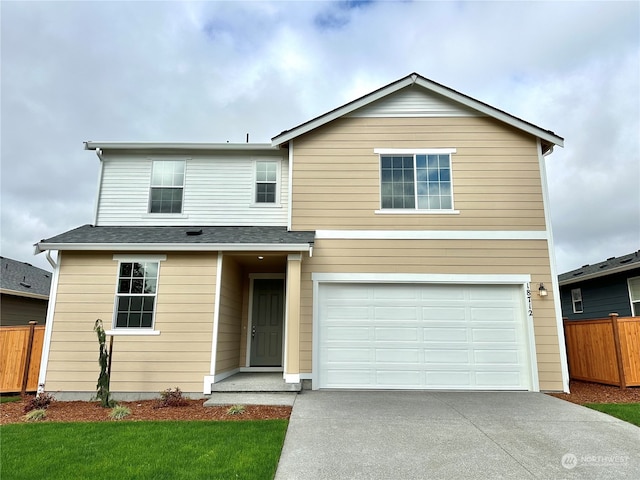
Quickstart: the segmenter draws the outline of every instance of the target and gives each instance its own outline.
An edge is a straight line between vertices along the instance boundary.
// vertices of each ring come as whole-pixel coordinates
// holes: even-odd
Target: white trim
[[[239,371],[242,372],[282,372],[284,371],[283,367],[240,367]]]
[[[166,220],[171,219],[188,219],[190,215],[183,213],[153,213],[145,212],[147,213],[141,214],[139,218],[144,219]]]
[[[214,312],[213,325],[211,358],[210,365],[210,374],[215,377],[215,370],[217,350],[217,343],[219,323],[220,296],[221,292],[222,276],[223,256],[224,256],[223,252],[218,252],[216,269],[216,286],[214,304]]]
[[[428,274],[380,273],[312,273],[312,281],[324,283],[328,282],[337,283],[417,283],[482,284],[524,284],[531,281],[531,276],[528,274]]]
[[[527,282],[526,284],[523,284],[523,298],[526,299],[526,305],[524,305],[525,319],[525,333],[527,337],[527,343],[529,354],[529,362],[530,386],[532,391],[536,392],[540,391],[536,348],[533,309],[531,289],[531,283]]]
[[[454,148],[388,148],[374,148],[374,153],[382,155],[387,155],[394,154],[403,155],[407,154],[409,155],[430,154],[434,155],[439,154],[453,154],[458,151]]]
[[[628,295],[630,304],[631,314],[633,316],[640,316],[640,306],[636,313],[635,303],[639,302],[640,298],[634,300],[632,293],[633,293],[631,285],[631,281],[640,281],[640,276],[631,277],[627,278],[627,283]]]
[[[210,375],[205,375],[203,381],[203,394],[206,395],[211,395],[212,391],[212,385],[215,381],[215,377]]]
[[[552,229],[549,192],[547,180],[545,160],[542,149],[540,138],[537,138],[537,146],[543,198],[543,206],[545,217],[545,222],[547,229],[547,235],[548,253],[554,302],[554,311],[556,319],[557,338],[558,340],[561,371],[564,392],[569,392],[569,373],[563,322],[561,307],[561,299],[558,278],[557,264],[556,262]]]
[[[288,188],[287,223],[288,231],[291,231],[292,227],[292,208],[293,186],[293,163],[294,155],[293,151],[294,145],[293,140],[289,140],[288,159],[289,159],[288,166]]]
[[[160,335],[160,331],[152,329],[138,328],[137,329],[129,327],[130,328],[123,328],[107,330],[105,332],[106,335],[111,336],[155,336]]]
[[[40,369],[38,379],[38,386],[37,390],[39,393],[45,391],[46,376],[47,372],[49,355],[57,300],[57,295],[61,258],[59,254],[54,268],[52,278],[45,324],[45,332],[41,357]]]
[[[295,253],[297,254],[288,254],[287,257],[287,261],[301,261],[302,259],[302,255],[299,253]]]
[[[84,146],[85,150],[94,150],[99,149],[106,150],[212,150],[219,150],[223,151],[236,150],[248,151],[255,150],[260,150],[273,151],[278,149],[268,143],[197,143],[175,142],[115,142],[85,141]]]
[[[300,374],[297,374],[285,373],[283,377],[286,384],[287,383],[300,383]]]
[[[313,374],[311,373],[305,372],[299,374],[300,380],[312,380],[313,378]]]
[[[346,239],[369,240],[547,240],[547,232],[543,230],[539,231],[492,231],[488,230],[484,231],[458,230],[316,230],[315,239]]]
[[[584,313],[584,308],[581,289],[582,288],[578,287],[576,288],[572,288],[570,291],[572,306],[572,310],[574,314],[580,314]],[[580,310],[577,309],[576,304],[579,302],[581,306]],[[574,292],[577,292],[578,299],[574,298]]]
[[[277,244],[237,243],[233,244],[223,243],[190,243],[188,244],[176,243],[69,243],[41,243],[36,246],[41,251],[52,250],[67,251],[71,250],[76,251],[100,251],[104,250],[115,251],[194,251],[198,252],[205,251],[220,251],[224,252],[245,251],[255,250],[280,252],[285,251],[299,251],[304,252],[309,251],[310,246],[308,243],[300,244]]]
[[[312,390],[319,390],[319,381],[318,376],[320,359],[319,346],[319,288],[321,283],[405,283],[409,284],[422,283],[453,284],[521,285],[523,290],[523,303],[527,297],[527,292],[530,288],[531,276],[527,274],[424,274],[358,273],[312,273],[312,292],[313,298],[312,321]],[[537,371],[538,366],[536,354],[533,315],[524,302],[522,305],[524,317],[526,321],[527,346],[529,347],[530,387],[532,391],[539,391],[539,383]]]
[[[403,215],[409,214],[410,215],[417,215],[415,214],[424,215],[444,215],[448,214],[453,215],[461,214],[459,210],[437,210],[403,209],[382,209],[373,211],[375,214],[396,215],[398,214]]]
[[[114,254],[112,260],[122,262],[138,262],[138,263],[142,261],[147,262],[159,262],[166,261],[167,257],[166,255],[148,255],[142,254],[138,255]]]

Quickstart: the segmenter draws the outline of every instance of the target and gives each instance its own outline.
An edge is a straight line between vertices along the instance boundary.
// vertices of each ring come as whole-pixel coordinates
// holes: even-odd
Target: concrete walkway
[[[640,428],[601,413],[539,393],[510,392],[490,393],[379,391],[303,391],[296,399],[275,480],[326,479],[440,479],[640,479]]]

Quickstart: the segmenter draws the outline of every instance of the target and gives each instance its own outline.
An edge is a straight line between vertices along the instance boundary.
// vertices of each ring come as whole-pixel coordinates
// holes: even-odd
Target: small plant
[[[155,408],[175,407],[184,406],[187,404],[187,399],[184,398],[182,392],[178,386],[174,388],[170,388],[160,392],[160,399],[156,403]]]
[[[127,407],[125,406],[117,405],[112,408],[110,414],[109,412],[109,417],[114,420],[120,420],[126,417],[131,414],[131,410]]]
[[[106,336],[101,319],[97,319],[94,325],[94,330],[97,334],[99,345],[99,357],[100,373],[98,378],[98,382],[96,387],[97,391],[97,398],[101,401],[101,406],[106,408],[114,406],[114,402],[109,399],[110,394],[109,390],[110,382],[109,359],[109,353],[106,344]]]
[[[33,397],[25,404],[24,409],[25,414],[35,410],[44,410],[48,408],[51,403],[55,400],[54,396],[45,392],[42,392]]]
[[[236,404],[231,406],[227,409],[227,414],[230,415],[240,415],[244,413],[245,411],[245,406]]]
[[[40,409],[36,409],[28,411],[29,412],[24,415],[25,420],[31,422],[41,421],[47,418],[47,412],[45,408],[38,408]]]

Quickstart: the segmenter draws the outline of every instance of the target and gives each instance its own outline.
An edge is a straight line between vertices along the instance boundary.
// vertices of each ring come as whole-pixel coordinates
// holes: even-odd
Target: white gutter
[[[308,252],[312,246],[308,243],[296,244],[265,244],[253,243],[241,244],[199,243],[189,244],[167,243],[155,243],[151,244],[137,243],[40,243],[36,245],[36,253],[49,250],[97,251],[103,250],[114,251],[207,251],[224,251],[228,252],[247,251],[252,251],[257,250],[267,252],[276,252],[291,251]]]
[[[85,150],[163,150],[220,150],[224,151],[235,150],[241,150],[246,151],[257,150],[278,151],[278,148],[273,146],[269,143],[200,143],[178,142],[101,142],[85,141],[84,146]]]
[[[14,290],[10,289],[0,288],[0,293],[3,294],[21,297],[27,298],[31,298],[41,300],[48,300],[48,295],[32,293]]]

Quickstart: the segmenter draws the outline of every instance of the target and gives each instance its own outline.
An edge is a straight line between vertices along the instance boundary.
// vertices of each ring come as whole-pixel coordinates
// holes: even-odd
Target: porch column
[[[285,339],[285,348],[284,379],[286,383],[300,383],[300,348],[299,344],[300,336],[300,290],[301,264],[302,254],[289,254],[287,258],[286,291]]]

